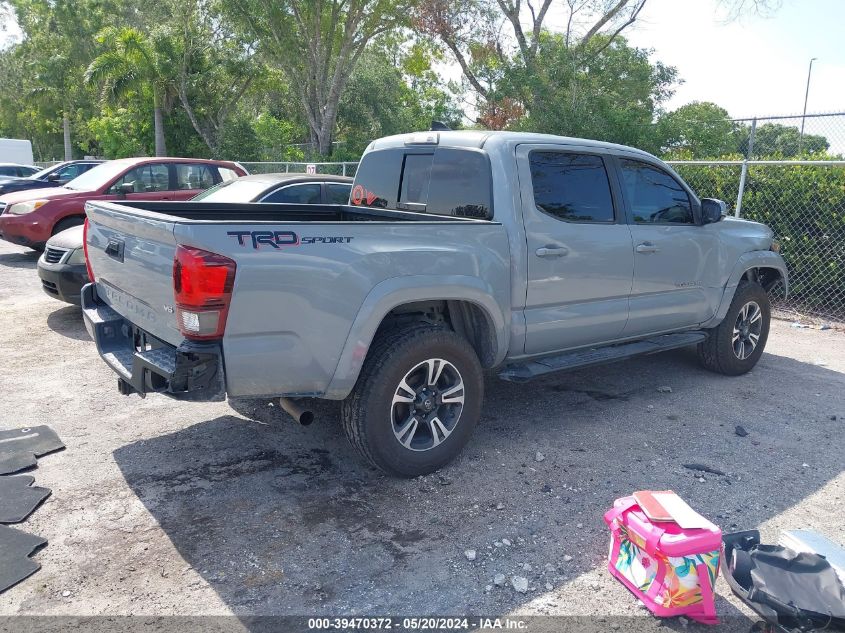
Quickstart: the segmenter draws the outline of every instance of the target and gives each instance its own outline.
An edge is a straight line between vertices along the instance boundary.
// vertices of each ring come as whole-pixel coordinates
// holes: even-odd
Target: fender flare
[[[772,268],[778,271],[783,281],[785,295],[788,294],[788,273],[786,265],[781,255],[773,251],[761,251],[750,251],[740,256],[733,269],[724,288],[718,309],[712,318],[701,325],[705,328],[713,327],[719,324],[725,317],[732,301],[737,287],[747,271],[757,268]]]
[[[504,312],[495,299],[493,289],[481,278],[462,275],[439,276],[415,275],[390,278],[379,283],[366,296],[354,320],[339,358],[335,371],[323,397],[330,399],[345,399],[355,384],[376,332],[386,315],[395,308],[404,304],[422,301],[457,300],[470,302],[482,309],[490,320],[494,336],[495,364],[499,364],[507,354],[510,312]]]

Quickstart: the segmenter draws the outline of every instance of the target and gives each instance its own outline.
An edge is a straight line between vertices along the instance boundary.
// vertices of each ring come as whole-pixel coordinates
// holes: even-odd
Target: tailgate
[[[176,242],[174,236],[174,223],[165,216],[141,211],[110,202],[89,202],[86,206],[88,221],[88,258],[96,280],[97,296],[124,318],[156,337],[175,345],[183,340],[176,323],[172,274]]]

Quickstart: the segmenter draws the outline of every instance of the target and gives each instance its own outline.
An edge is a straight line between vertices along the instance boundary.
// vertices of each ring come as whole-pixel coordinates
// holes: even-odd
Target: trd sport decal
[[[350,237],[318,236],[307,236],[299,237],[294,231],[229,231],[227,235],[236,238],[240,246],[251,245],[253,249],[259,249],[262,245],[277,249],[285,247],[312,244],[348,244],[354,238]]]

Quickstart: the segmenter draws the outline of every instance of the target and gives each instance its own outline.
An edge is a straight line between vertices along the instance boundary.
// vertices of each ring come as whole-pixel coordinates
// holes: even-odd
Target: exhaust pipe
[[[304,409],[293,400],[282,396],[279,400],[280,406],[298,423],[303,426],[309,426],[314,420],[314,414],[311,410]]]

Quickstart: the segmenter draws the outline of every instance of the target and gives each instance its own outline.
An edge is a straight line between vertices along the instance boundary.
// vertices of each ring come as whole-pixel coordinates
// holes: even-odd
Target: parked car
[[[231,162],[176,158],[131,158],[111,161],[98,165],[59,188],[30,190],[0,196],[0,239],[38,249],[42,248],[51,236],[84,221],[84,204],[93,200],[188,200],[203,190],[225,180],[231,180],[247,173],[241,165]]]
[[[50,167],[40,170],[29,176],[23,177],[8,177],[0,178],[0,195],[18,191],[62,186],[82,174],[105,161],[99,160],[73,160],[59,163]]]
[[[350,195],[352,178],[324,175],[319,176],[298,174],[263,174],[244,177],[222,183],[197,195],[193,200],[204,200],[208,202],[272,202],[310,204],[347,204]],[[89,282],[83,249],[83,226],[76,226],[55,235],[48,240],[44,252],[38,261],[37,270],[44,290],[48,295],[65,302],[79,304],[82,285]]]
[[[348,204],[353,178],[340,176],[273,173],[271,174],[256,174],[221,183],[197,195],[193,200],[204,200],[208,202],[265,202],[311,204]]]
[[[33,175],[39,171],[38,167],[30,165],[26,165],[14,163],[0,163],[0,177],[5,178],[25,178]]]
[[[87,273],[83,243],[83,226],[79,225],[65,230],[51,237],[37,263],[37,271],[45,293],[61,301],[78,305],[80,301],[81,288],[90,281]]]
[[[705,368],[727,375],[743,374],[756,365],[768,340],[770,309],[767,288],[788,278],[771,230],[763,224],[725,217],[725,202],[698,197],[669,166],[648,153],[615,144],[528,133],[465,131],[402,135],[373,141],[361,159],[348,206],[236,205],[90,202],[87,208],[87,259],[95,282],[82,288],[83,318],[102,358],[117,373],[122,394],[157,392],[185,400],[220,400],[227,396],[281,396],[280,405],[306,423],[311,419],[292,398],[303,396],[342,400],[341,419],[350,441],[370,463],[401,477],[429,473],[452,461],[468,440],[481,414],[484,369],[496,369],[502,379],[521,382],[544,374],[694,345]]]

